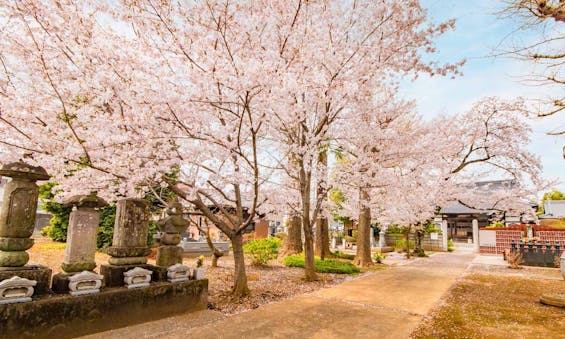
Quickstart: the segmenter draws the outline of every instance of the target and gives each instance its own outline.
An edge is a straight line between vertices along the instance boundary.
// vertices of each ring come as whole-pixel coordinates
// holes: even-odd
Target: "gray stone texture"
[[[93,270],[96,266],[95,259],[96,245],[96,241],[99,219],[99,212],[93,208],[87,207],[80,207],[71,212],[69,220],[69,225],[65,255],[63,263],[61,267],[66,272],[78,272],[86,270]]]
[[[151,253],[146,244],[147,240],[150,212],[148,204],[144,199],[122,199],[117,202],[116,216],[112,246],[107,249],[107,253],[111,256],[108,261],[110,265],[118,266],[122,265],[141,265],[147,263],[146,255]]]
[[[146,243],[147,239],[149,218],[150,214],[147,201],[140,199],[124,199],[117,202],[117,206],[112,247],[116,247],[120,248],[127,247],[146,247]]]
[[[45,294],[49,293],[50,289],[51,278],[52,270],[44,266],[32,265],[27,266],[10,269],[5,269],[7,268],[0,269],[0,281],[16,276],[27,279],[36,281],[38,283],[34,288],[34,295],[38,295]]]
[[[28,262],[29,257],[25,251],[33,245],[33,241],[26,240],[32,235],[34,230],[35,220],[38,201],[38,187],[35,182],[38,180],[48,180],[49,177],[43,168],[31,166],[23,163],[11,163],[3,166],[0,170],[0,176],[13,178],[4,186],[2,205],[0,207],[0,239],[0,267],[22,267]]]
[[[182,215],[183,206],[178,202],[172,202],[167,209],[167,213],[169,216],[163,219],[158,222],[159,229],[164,233],[161,239],[161,246],[158,248],[156,260],[156,265],[162,267],[168,267],[182,262],[183,254],[183,249],[177,245],[180,243],[181,239],[180,233],[185,231],[189,225],[189,220],[183,218]]]
[[[164,267],[168,267],[177,264],[182,263],[183,255],[183,249],[178,246],[160,246],[157,251],[156,264],[158,266]]]
[[[75,296],[67,295],[54,295],[50,297],[34,298],[34,302],[16,304],[0,305],[0,338],[13,337],[17,334],[17,338],[72,338],[87,334],[154,320],[182,313],[206,309],[207,303],[208,280],[195,281],[191,280],[174,284],[167,282],[155,283],[146,288],[139,289],[112,288],[103,290],[95,294]]]

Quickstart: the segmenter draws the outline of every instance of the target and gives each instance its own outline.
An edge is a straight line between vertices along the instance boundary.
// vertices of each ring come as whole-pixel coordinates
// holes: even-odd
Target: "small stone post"
[[[480,252],[479,235],[478,219],[474,219],[472,220],[473,238],[473,248],[476,253]]]
[[[446,220],[442,220],[440,221],[441,225],[442,239],[442,243],[443,251],[447,251],[448,249],[448,225]]]
[[[99,221],[99,213],[97,209],[108,205],[104,200],[96,196],[96,192],[89,195],[72,196],[64,205],[73,207],[69,220],[69,227],[67,237],[67,242],[64,260],[61,267],[65,273],[56,274],[53,278],[52,288],[55,292],[62,293],[67,292],[71,286],[74,289],[75,284],[69,284],[69,278],[77,273],[85,271],[92,271],[96,266],[95,260],[96,244],[96,239]],[[83,288],[78,295],[98,292],[98,288],[87,289],[89,285],[95,287],[100,285],[101,276],[93,273],[91,274],[83,273],[82,275],[72,280],[81,279],[80,283],[75,285],[79,288]],[[71,290],[71,294],[78,294],[78,290]]]
[[[164,233],[161,239],[161,245],[158,249],[156,261],[156,266],[169,267],[178,264],[182,264],[183,254],[183,248],[178,246],[181,240],[180,233],[185,231],[190,222],[182,217],[182,205],[178,202],[174,202],[169,205],[166,212],[169,216],[167,218],[163,219],[158,222],[159,229]]]
[[[383,225],[383,227],[381,227],[379,234],[379,243],[378,247],[382,249],[383,248],[387,246],[386,243],[386,237],[385,239],[386,233],[386,229]]]

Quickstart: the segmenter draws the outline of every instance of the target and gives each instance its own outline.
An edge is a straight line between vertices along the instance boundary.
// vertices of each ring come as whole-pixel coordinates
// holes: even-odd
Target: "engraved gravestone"
[[[95,258],[96,248],[96,240],[99,221],[99,213],[97,209],[105,206],[108,204],[94,193],[87,195],[82,195],[74,196],[65,202],[65,206],[72,206],[73,209],[70,215],[65,256],[61,267],[64,273],[59,273],[53,276],[52,289],[58,293],[65,293],[70,291],[71,295],[79,295],[93,293],[98,293],[102,280],[102,276],[87,271],[92,271],[96,266]],[[84,287],[80,292],[72,289],[73,283],[73,282],[80,278],[80,285]],[[93,286],[88,290],[87,286]],[[79,277],[75,276],[79,273]]]
[[[99,221],[99,213],[97,209],[108,205],[104,200],[96,196],[96,192],[89,195],[72,196],[64,205],[73,207],[69,220],[69,227],[64,261],[61,268],[67,273],[87,271],[93,270],[96,266],[95,260],[96,244],[96,239]]]
[[[127,265],[144,264],[148,262],[146,256],[151,252],[147,245],[148,227],[150,214],[147,201],[141,199],[122,199],[117,202],[116,216],[112,246],[108,248],[107,252],[111,257],[108,262],[112,265]]]

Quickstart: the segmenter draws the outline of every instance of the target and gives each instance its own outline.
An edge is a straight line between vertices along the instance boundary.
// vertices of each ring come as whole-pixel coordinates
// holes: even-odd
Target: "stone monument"
[[[168,217],[159,221],[158,224],[160,231],[164,233],[161,238],[161,245],[158,249],[156,261],[156,266],[169,267],[176,264],[182,264],[183,255],[183,251],[182,247],[178,246],[181,240],[180,233],[185,231],[190,222],[182,217],[182,205],[178,202],[172,202],[167,209]]]
[[[37,209],[39,191],[35,181],[47,180],[50,178],[45,169],[18,162],[6,164],[0,169],[0,176],[12,178],[4,187],[2,206],[0,208],[0,282],[15,276],[37,282],[35,292],[40,294],[49,292],[51,270],[45,267],[34,265],[26,265],[30,259],[26,251],[33,246],[34,241],[30,238],[33,233]]]
[[[101,284],[102,276],[94,273],[90,274],[84,273],[92,270],[96,267],[95,258],[97,233],[99,221],[99,212],[96,210],[107,205],[106,201],[96,196],[95,192],[88,195],[73,196],[69,200],[65,202],[65,206],[72,206],[73,209],[70,215],[66,249],[64,261],[61,267],[64,273],[56,274],[53,278],[52,290],[58,293],[66,293],[69,289],[70,278],[74,275],[82,272],[82,276],[71,280],[74,281],[80,278],[81,294],[76,291],[71,291],[71,295],[78,295],[98,292]],[[84,280],[88,277],[93,278],[91,282]],[[88,286],[92,286],[92,290],[88,292]]]
[[[106,286],[111,287],[120,286],[124,286],[124,273],[136,267],[147,269],[155,272],[156,277],[153,279],[159,281],[166,280],[166,267],[161,270],[154,266],[147,265],[147,255],[152,252],[147,246],[147,239],[150,213],[148,204],[145,200],[128,198],[117,201],[117,207],[112,246],[107,249],[107,253],[111,256],[108,261],[109,265],[101,265],[100,271],[104,278]]]

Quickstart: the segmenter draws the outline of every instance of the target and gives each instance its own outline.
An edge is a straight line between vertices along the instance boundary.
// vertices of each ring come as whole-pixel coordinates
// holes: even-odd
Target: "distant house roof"
[[[565,218],[565,200],[548,200],[544,202],[544,215],[540,216],[540,218]]]
[[[466,206],[459,202],[453,202],[446,206],[441,208],[440,210],[440,214],[486,214],[490,211],[484,210],[474,209]]]

